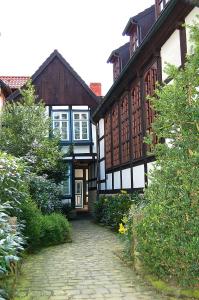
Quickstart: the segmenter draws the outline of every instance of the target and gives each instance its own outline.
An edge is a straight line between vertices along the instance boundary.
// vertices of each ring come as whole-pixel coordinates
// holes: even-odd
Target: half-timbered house
[[[43,99],[46,107],[46,113],[52,120],[53,130],[60,133],[62,151],[66,154],[63,163],[67,163],[65,178],[63,182],[63,201],[69,204],[76,209],[83,209],[87,210],[89,205],[89,192],[92,199],[96,193],[96,170],[95,166],[97,149],[96,146],[96,127],[92,121],[91,115],[98,105],[98,96],[101,96],[101,88],[100,84],[96,83],[91,84],[91,89],[86,84],[61,55],[56,49],[30,78],[36,89],[36,93],[39,99]],[[19,99],[20,93],[19,89],[30,77],[10,77],[2,76],[0,78],[10,86],[13,92],[8,98],[14,100]]]
[[[129,42],[121,47],[113,51],[107,61],[113,64],[113,74],[114,82],[110,89],[93,114],[93,119],[97,123],[98,141],[98,190],[100,194],[112,194],[124,189],[130,192],[137,191],[142,191],[144,187],[148,184],[148,174],[153,167],[155,158],[148,150],[150,150],[143,140],[146,135],[151,132],[154,114],[147,97],[154,94],[156,82],[164,82],[168,83],[168,79],[164,71],[166,61],[179,67],[183,67],[186,57],[186,53],[191,51],[191,44],[189,40],[189,29],[184,27],[183,24],[190,24],[199,12],[198,1],[174,0],[155,0],[153,5],[134,17],[130,18],[122,34],[129,36]],[[152,142],[156,143],[155,135]]]

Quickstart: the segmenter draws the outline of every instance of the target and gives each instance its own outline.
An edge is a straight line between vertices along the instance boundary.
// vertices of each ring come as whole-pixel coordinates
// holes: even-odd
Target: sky
[[[130,17],[135,15],[153,4],[156,0],[55,0],[0,0],[1,7],[0,28],[0,75],[9,76],[31,76],[56,48],[66,60],[88,85],[91,82],[101,82],[103,95],[105,95],[113,83],[112,74],[112,64],[107,64],[107,60],[112,51],[116,49],[128,41],[129,37],[121,35]]]

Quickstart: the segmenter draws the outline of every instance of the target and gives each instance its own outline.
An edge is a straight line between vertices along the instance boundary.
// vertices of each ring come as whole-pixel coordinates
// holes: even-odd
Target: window
[[[115,59],[113,66],[113,77],[114,81],[119,77],[121,70],[121,62],[119,57],[118,55]]]
[[[133,158],[136,159],[142,157],[142,148],[143,142],[142,131],[142,127],[141,120],[142,122],[141,115],[141,104],[140,89],[140,85],[138,84],[135,86],[134,86],[131,92],[131,97],[132,117],[132,122],[131,126],[132,138],[132,148]]]
[[[170,0],[156,0],[156,5],[157,13],[158,17],[162,11],[165,7],[166,5],[169,1]]]
[[[111,118],[110,113],[109,113],[105,115],[105,124],[104,122],[105,126],[105,157],[106,167],[107,169],[111,167],[112,166],[111,149]]]
[[[67,167],[67,170],[65,178],[62,182],[62,190],[63,196],[66,196],[71,195],[71,173],[70,171],[71,169],[69,164]]]
[[[88,112],[74,112],[73,115],[73,128],[74,132],[73,134],[74,140],[89,140],[89,127]]]
[[[150,104],[149,99],[148,101],[147,96],[153,96],[156,87],[157,77],[157,63],[154,63],[151,67],[145,74],[144,78],[145,88],[145,101],[146,119],[146,129],[148,134],[150,134],[152,131],[152,124],[154,120],[155,114],[154,110],[153,109]],[[157,138],[153,133],[153,144],[157,143]],[[150,151],[151,147],[148,146],[148,150]]]
[[[68,112],[61,111],[57,112],[59,111],[54,112],[56,111],[52,112],[53,126],[53,132],[56,134],[60,134],[61,136],[61,140],[65,141],[68,140],[69,140],[69,119]]]
[[[124,163],[128,162],[130,157],[129,138],[129,110],[128,99],[128,95],[127,95],[123,97],[120,102],[120,114],[121,130],[120,134],[121,140],[121,157],[122,163]]]
[[[139,38],[138,30],[138,26],[135,26],[135,28],[133,32],[130,37],[130,56],[132,56],[136,49],[139,45],[139,41],[138,36]]]
[[[112,134],[113,158],[113,166],[115,166],[119,165],[120,161],[119,143],[120,142],[119,129],[119,110],[118,103],[115,103],[112,108],[111,112],[112,122]]]

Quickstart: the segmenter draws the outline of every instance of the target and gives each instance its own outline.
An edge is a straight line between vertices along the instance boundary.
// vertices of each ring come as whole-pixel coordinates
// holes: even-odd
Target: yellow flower
[[[121,234],[125,234],[127,230],[127,227],[126,229],[122,223],[120,223],[119,226],[119,233]]]

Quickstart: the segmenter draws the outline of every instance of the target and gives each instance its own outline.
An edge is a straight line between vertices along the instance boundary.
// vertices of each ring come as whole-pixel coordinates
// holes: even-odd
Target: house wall
[[[199,16],[199,9],[198,7],[194,7],[194,9],[186,16],[185,20],[185,24],[188,25],[192,25],[194,21],[199,21],[197,17],[198,14]],[[186,33],[187,49],[187,53],[189,54],[193,53],[192,50],[192,42],[190,40],[190,29],[188,28],[186,28]]]
[[[167,75],[165,71],[166,63],[172,64],[176,66],[177,67],[181,66],[181,55],[180,38],[180,34],[179,30],[175,30],[172,34],[164,44],[161,48],[160,54],[161,52],[162,68],[162,80],[164,81],[167,77]]]

